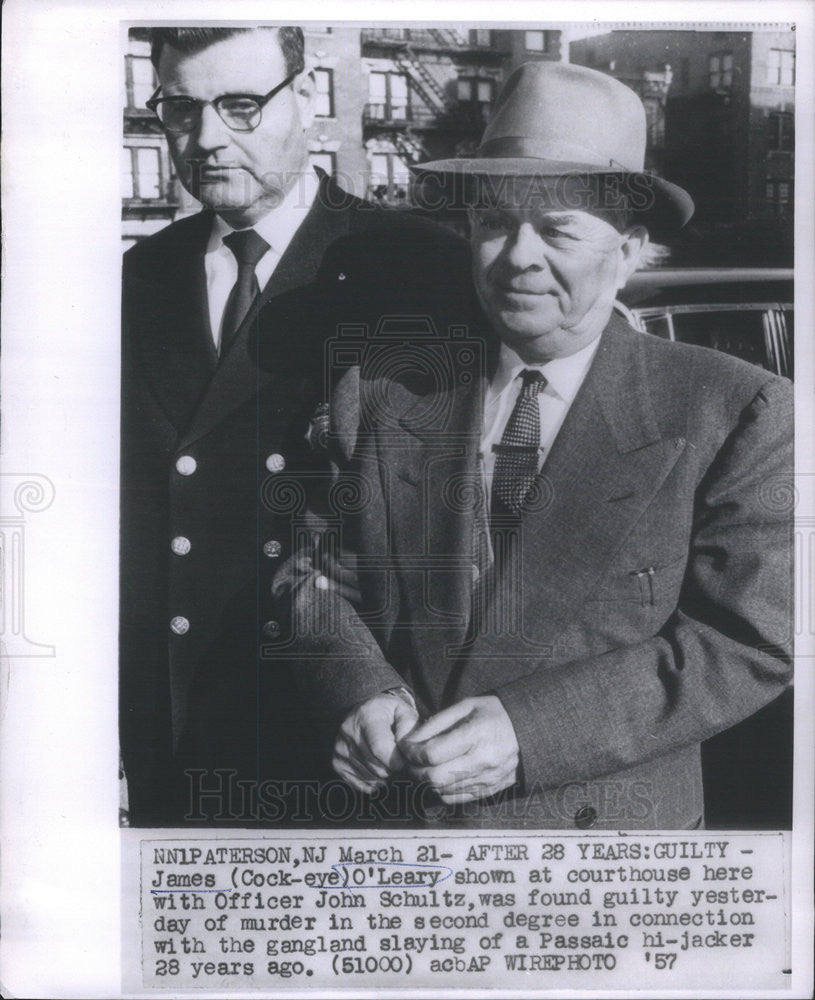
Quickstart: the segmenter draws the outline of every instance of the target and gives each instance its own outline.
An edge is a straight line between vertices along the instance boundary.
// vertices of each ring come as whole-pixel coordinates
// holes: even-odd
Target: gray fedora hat
[[[626,194],[626,208],[635,212],[642,222],[658,232],[667,233],[680,229],[691,217],[695,208],[691,196],[682,188],[644,170],[646,139],[646,111],[635,92],[611,76],[577,65],[542,61],[525,63],[513,73],[500,94],[475,156],[467,158],[437,160],[412,166],[420,193],[423,183],[430,182],[438,202],[439,192],[446,201],[459,200],[475,177],[563,178],[576,175],[595,179],[608,192],[608,180],[615,179],[615,191]]]

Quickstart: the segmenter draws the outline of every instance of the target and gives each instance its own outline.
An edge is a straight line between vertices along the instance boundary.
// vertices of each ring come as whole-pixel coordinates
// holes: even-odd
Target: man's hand
[[[400,741],[399,746],[408,770],[413,776],[430,784],[447,804],[467,802],[492,795],[515,783],[519,757],[519,747],[511,721],[498,697],[489,695],[465,699],[433,716]]]
[[[397,745],[398,741],[413,729],[419,718],[416,709],[409,702],[409,695],[404,698],[392,692],[377,695],[356,707],[344,720],[335,741],[332,764],[337,774],[360,792],[371,793],[384,784],[388,777],[404,767],[404,761]]]

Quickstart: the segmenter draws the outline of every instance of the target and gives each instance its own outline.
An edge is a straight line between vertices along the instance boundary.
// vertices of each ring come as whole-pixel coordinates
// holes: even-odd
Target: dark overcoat
[[[292,549],[294,508],[284,482],[307,483],[316,458],[306,438],[310,417],[322,394],[322,339],[326,329],[309,325],[309,286],[327,247],[343,235],[385,225],[398,231],[410,224],[353,197],[323,177],[317,198],[224,358],[219,362],[209,328],[203,260],[213,218],[208,211],[172,225],[130,249],[124,257],[121,459],[120,735],[133,824],[146,825],[212,817],[240,822],[246,812],[244,802],[190,801],[200,792],[220,787],[229,774],[248,783],[311,773],[299,710],[276,672],[259,667],[259,645],[278,628],[261,593],[270,566],[286,559]],[[261,328],[276,360],[269,371],[257,370],[254,339]]]

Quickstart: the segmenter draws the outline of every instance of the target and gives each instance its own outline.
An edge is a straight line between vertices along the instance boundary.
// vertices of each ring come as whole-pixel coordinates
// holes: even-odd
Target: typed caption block
[[[630,988],[781,989],[789,978],[789,915],[785,835],[781,834],[460,835],[326,836],[316,839],[273,836],[142,840],[140,846],[141,987],[155,990],[203,989],[230,991],[332,988],[355,992],[367,988],[625,989]]]

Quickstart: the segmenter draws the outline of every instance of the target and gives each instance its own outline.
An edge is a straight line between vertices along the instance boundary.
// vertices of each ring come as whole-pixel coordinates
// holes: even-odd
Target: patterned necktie
[[[238,275],[227,302],[222,320],[220,357],[226,354],[252,303],[259,291],[255,270],[256,265],[271,247],[253,228],[234,232],[224,237],[223,242],[231,251],[235,257],[238,265]]]
[[[491,499],[492,517],[508,512],[516,517],[520,513],[524,500],[538,473],[540,442],[540,418],[538,397],[546,385],[546,378],[538,371],[526,369],[521,374],[523,386],[505,428],[500,444],[492,445],[496,458],[493,475]]]

